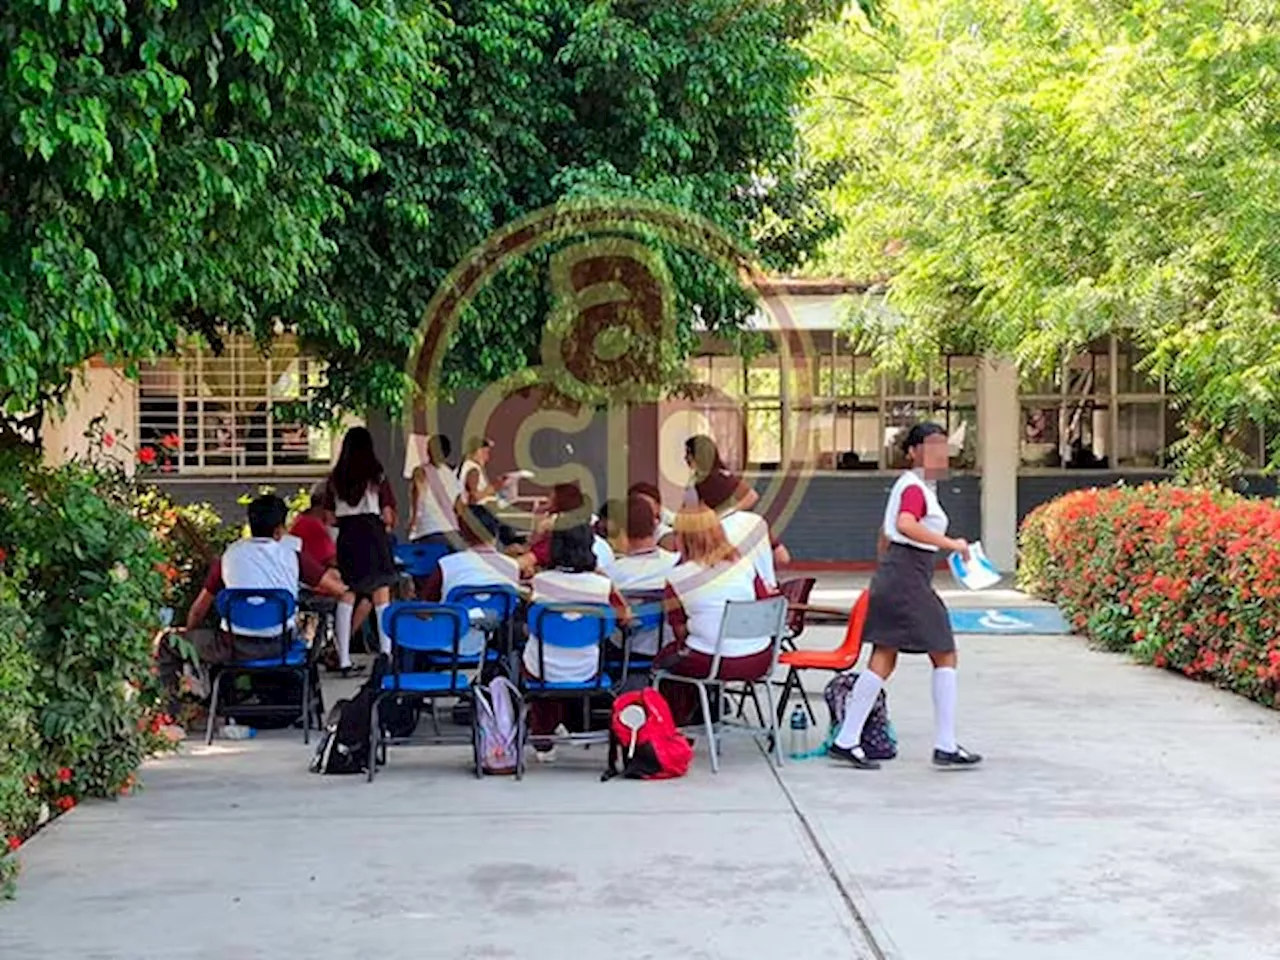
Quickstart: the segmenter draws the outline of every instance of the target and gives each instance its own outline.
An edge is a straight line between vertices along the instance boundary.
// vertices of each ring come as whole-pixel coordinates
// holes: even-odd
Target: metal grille
[[[303,425],[290,416],[290,405],[308,402],[325,382],[325,363],[300,353],[293,337],[277,338],[266,356],[250,338],[228,338],[220,355],[203,346],[187,349],[178,356],[141,368],[138,393],[139,451],[148,467],[162,473],[231,476],[297,471],[306,473],[331,462],[332,432],[328,428]]]

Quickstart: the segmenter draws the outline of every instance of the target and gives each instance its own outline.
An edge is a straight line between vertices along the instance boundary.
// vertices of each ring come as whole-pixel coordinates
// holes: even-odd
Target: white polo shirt
[[[490,547],[481,547],[445,555],[439,562],[441,574],[441,599],[447,601],[451,590],[460,587],[478,587],[502,584],[514,587],[518,586],[520,575],[519,563],[513,558],[505,555]],[[482,630],[473,627],[463,639],[459,653],[465,656],[477,656],[484,647],[485,634]]]
[[[459,527],[455,503],[463,494],[461,483],[450,468],[446,465],[437,466],[428,464],[422,467],[427,481],[417,495],[415,523],[409,533],[411,539],[417,539],[435,534],[457,531]]]
[[[721,516],[721,524],[727,540],[737,549],[740,555],[749,559],[766,586],[773,588],[778,586],[769,527],[764,518],[750,511],[735,509],[727,512]]]
[[[925,514],[919,521],[929,530],[945,536],[949,526],[949,518],[939,501],[936,490],[936,483],[927,481],[914,471],[907,471],[900,476],[891,490],[886,507],[883,524],[883,531],[889,542],[910,546],[916,549],[932,552],[939,552],[936,546],[915,541],[905,536],[898,529],[898,519],[901,513],[904,494],[911,489],[919,489],[923,495],[926,509]]]
[[[580,648],[557,647],[549,643],[545,644],[546,663],[544,672],[538,658],[539,643],[531,631],[523,657],[524,666],[529,673],[548,682],[578,682],[590,680],[596,675],[600,656],[598,644]],[[574,573],[555,570],[550,570],[538,574],[532,579],[533,603],[587,603],[608,605],[614,586],[608,577],[596,572]]]
[[[618,556],[606,572],[619,591],[663,591],[669,576],[679,562],[678,554],[656,547],[650,550]],[[632,652],[650,657],[658,652],[661,629],[648,629],[634,634],[631,641]]]
[[[278,539],[270,537],[257,537],[239,540],[227,547],[221,558],[221,572],[223,583],[227,589],[283,590],[296,599],[298,594],[300,541],[291,536]],[[245,629],[236,631],[240,636],[275,636],[277,631]],[[223,630],[230,628],[224,621]],[[287,625],[293,627],[293,617]]]
[[[747,557],[730,562],[724,562],[711,568],[692,562],[682,563],[671,572],[668,582],[686,613],[688,634],[685,644],[688,648],[711,656],[715,653],[725,606],[728,601],[753,601],[757,599],[755,589],[756,568]],[[724,657],[743,657],[757,653],[769,647],[772,640],[768,637],[725,640],[721,652]]]

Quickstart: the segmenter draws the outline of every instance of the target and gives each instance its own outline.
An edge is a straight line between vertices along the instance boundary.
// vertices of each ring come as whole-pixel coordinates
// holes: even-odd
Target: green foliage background
[[[94,354],[120,364],[163,353],[192,332],[216,344],[227,331],[249,331],[266,343],[278,327],[294,328],[332,363],[331,382],[318,407],[398,407],[406,352],[431,292],[460,257],[495,229],[529,211],[575,196],[640,195],[701,213],[756,247],[771,267],[793,266],[832,226],[812,200],[814,190],[832,181],[834,167],[806,164],[798,147],[794,108],[813,65],[796,40],[842,5],[832,0],[745,4],[737,0],[460,0],[447,6],[416,0],[12,0],[0,9],[0,127],[13,133],[0,142],[0,348],[0,407],[12,418],[64,392],[76,367]],[[507,269],[468,314],[448,360],[448,385],[486,382],[529,364],[547,308],[545,256]],[[682,251],[668,251],[684,318],[696,304],[711,326],[734,325],[750,307],[734,278]]]
[[[889,301],[911,322],[886,329],[865,318],[889,363],[917,366],[941,344],[1000,351],[1029,367],[1052,367],[1068,351],[1107,331],[1125,332],[1153,353],[1153,367],[1181,397],[1191,435],[1180,450],[1184,467],[1218,475],[1234,466],[1224,451],[1249,422],[1277,424],[1280,389],[1280,248],[1273,234],[1280,203],[1280,37],[1274,4],[1259,0],[1231,3],[1146,0],[1100,4],[1071,0],[892,0],[884,6],[886,28],[876,29],[856,11],[816,30],[806,46],[825,68],[811,90],[804,120],[816,161],[842,163],[847,172],[828,196],[844,227],[818,258],[825,268],[851,277],[888,279]]]

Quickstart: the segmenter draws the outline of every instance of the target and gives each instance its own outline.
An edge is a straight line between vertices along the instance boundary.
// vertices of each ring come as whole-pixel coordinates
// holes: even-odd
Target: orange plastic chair
[[[783,684],[778,709],[779,724],[783,721],[789,698],[793,689],[800,693],[811,722],[816,725],[816,718],[801,680],[801,670],[824,670],[836,673],[851,669],[857,662],[861,651],[863,635],[869,604],[870,590],[864,590],[851,609],[844,639],[837,649],[819,651],[795,650],[782,653],[778,662],[788,667],[788,673]]]

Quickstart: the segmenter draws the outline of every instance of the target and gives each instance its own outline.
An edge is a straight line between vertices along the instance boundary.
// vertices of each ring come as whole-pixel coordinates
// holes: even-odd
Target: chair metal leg
[[[785,721],[786,713],[786,709],[789,703],[792,688],[796,683],[796,671],[794,667],[790,667],[786,677],[782,685],[782,689],[777,708],[777,718],[780,723]]]
[[[718,773],[719,764],[718,762],[715,725],[713,721],[710,706],[707,684],[699,682],[696,686],[699,693],[700,702],[703,713],[704,726],[707,736],[710,761],[713,774]]]
[[[527,734],[527,704],[522,700],[518,708],[517,719],[517,757],[516,780],[522,781],[525,769],[525,762]]]
[[[380,745],[381,738],[378,712],[379,698],[375,697],[371,706],[370,725],[370,737],[368,757],[367,782],[373,782],[376,773],[377,763],[377,752]]]
[[[744,685],[743,696],[744,703],[748,696],[754,705],[758,720],[761,726],[767,728],[768,725],[764,717],[754,683],[748,683]]]
[[[774,701],[772,683],[766,681],[764,685],[767,704],[769,708],[767,726],[770,731],[773,751],[776,763],[780,769],[783,764],[783,758],[780,740],[778,718],[774,708]],[[751,685],[754,691],[754,684]]]
[[[212,688],[207,721],[206,740],[206,745],[212,745],[214,733],[214,726],[217,716],[218,703],[221,681],[225,671],[219,670],[215,675]]]
[[[302,707],[304,727],[304,745],[309,745],[309,737],[311,717],[311,672],[309,666],[303,670],[303,690]]]

